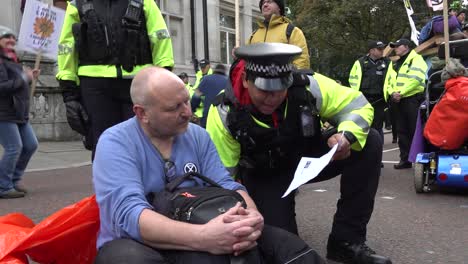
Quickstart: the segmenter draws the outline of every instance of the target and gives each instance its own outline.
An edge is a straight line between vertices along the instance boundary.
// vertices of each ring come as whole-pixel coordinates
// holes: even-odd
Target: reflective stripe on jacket
[[[351,88],[358,91],[359,90],[362,79],[362,69],[361,64],[359,60],[356,60],[350,72],[348,80]]]
[[[295,27],[288,41],[286,34],[287,25],[292,22],[287,17],[281,16],[273,15],[267,27],[263,21],[257,21],[259,28],[255,31],[251,37],[247,42],[247,44],[259,43],[264,42],[275,42],[296,45],[302,49],[302,54],[296,58],[293,62],[295,66],[299,69],[310,69],[310,60],[309,53],[306,40],[302,30],[297,27]]]
[[[428,66],[421,55],[412,50],[397,72],[393,68],[393,61],[389,66],[388,72],[392,72],[387,75],[384,88],[384,92],[385,98],[389,96],[394,92],[400,92],[402,98],[408,97],[423,92],[424,90],[426,78],[426,74]]]
[[[336,81],[315,72],[314,77],[310,76],[311,83],[309,86],[310,91],[316,99],[316,106],[323,121],[327,121],[337,127],[338,131],[348,131],[354,134],[357,140],[351,147],[355,150],[361,150],[364,146],[366,142],[368,132],[373,119],[373,109],[361,92],[339,85]],[[223,163],[234,174],[240,158],[241,150],[241,146],[230,133],[226,123],[228,113],[230,107],[222,103],[216,106],[211,106],[208,116],[206,129],[210,135],[217,149]],[[267,125],[254,119],[259,126],[265,126]]]
[[[79,85],[79,80],[78,76],[99,77],[116,78],[118,74],[117,66],[113,65],[88,65],[80,66],[77,54],[75,48],[75,40],[73,36],[72,29],[73,24],[81,22],[78,11],[73,1],[68,2],[61,34],[59,41],[58,64],[58,72],[56,76],[57,80],[69,80],[74,81]],[[150,42],[153,61],[153,64],[161,67],[174,67],[174,62],[172,46],[172,41],[167,33],[162,34],[163,31],[168,32],[164,19],[154,0],[144,0],[143,10],[146,18],[146,25]],[[151,65],[136,65],[130,73],[121,68],[123,78],[131,78],[141,69]]]

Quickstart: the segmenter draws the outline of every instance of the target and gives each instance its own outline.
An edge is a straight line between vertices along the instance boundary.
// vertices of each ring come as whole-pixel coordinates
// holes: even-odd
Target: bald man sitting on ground
[[[189,102],[189,94],[182,81],[175,74],[162,68],[150,67],[138,72],[131,85],[131,95],[134,106],[135,117],[110,128],[104,132],[98,143],[93,168],[93,181],[100,212],[100,230],[97,242],[98,254],[96,263],[230,263],[230,256],[239,255],[254,259],[260,259],[258,252],[263,251],[261,257],[268,263],[283,263],[295,258],[304,260],[294,263],[323,263],[319,256],[298,237],[280,229],[264,226],[262,216],[242,185],[234,181],[222,164],[215,148],[206,131],[199,126],[189,123],[192,114]],[[172,220],[154,211],[145,196],[150,193],[162,191],[166,183],[185,173],[188,167],[210,178],[226,189],[234,190],[241,194],[247,204],[246,209],[238,205],[203,225],[198,225]],[[168,169],[168,164],[172,165],[174,169]]]

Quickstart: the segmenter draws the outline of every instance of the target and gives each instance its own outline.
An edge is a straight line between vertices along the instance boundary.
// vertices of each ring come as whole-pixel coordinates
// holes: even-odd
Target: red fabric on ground
[[[96,253],[96,241],[99,228],[99,212],[97,204],[93,195],[60,210],[45,219],[36,225],[30,219],[23,215],[18,213],[9,214],[0,218],[0,263],[5,264],[18,264],[27,263],[26,254],[35,261],[41,263],[50,263],[63,264],[78,263],[82,264],[93,263]]]

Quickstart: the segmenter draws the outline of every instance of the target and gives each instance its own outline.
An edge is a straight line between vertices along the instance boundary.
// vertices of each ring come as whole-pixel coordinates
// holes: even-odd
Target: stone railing
[[[66,113],[62,97],[62,91],[59,87],[58,83],[55,78],[56,68],[56,62],[51,60],[43,59],[40,64],[41,74],[37,82],[34,96],[30,103],[30,121],[39,140],[48,141],[57,141],[80,140],[81,136],[70,128],[67,122],[65,113]],[[26,54],[22,56],[22,62],[26,65],[32,68],[34,67],[35,55]]]

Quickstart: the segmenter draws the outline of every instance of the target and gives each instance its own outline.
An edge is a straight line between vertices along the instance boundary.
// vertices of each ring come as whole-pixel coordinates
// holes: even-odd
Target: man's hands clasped
[[[243,208],[239,202],[237,205],[230,209],[225,213],[213,219],[204,226],[202,234],[202,242],[204,245],[204,251],[214,254],[230,254],[239,255],[257,246],[257,239],[261,236],[264,224],[264,220],[261,214],[256,210]]]

